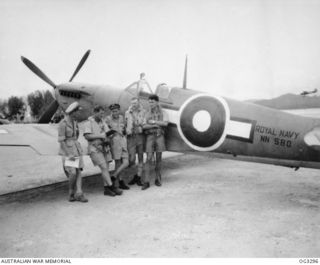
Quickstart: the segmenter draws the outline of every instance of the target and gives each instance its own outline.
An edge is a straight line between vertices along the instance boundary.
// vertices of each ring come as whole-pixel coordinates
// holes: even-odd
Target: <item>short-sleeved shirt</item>
[[[115,119],[110,115],[106,117],[106,122],[110,129],[115,130],[116,132],[111,138],[111,154],[112,152],[113,159],[117,160],[122,158],[126,156],[127,157],[128,157],[127,150],[127,143],[126,138],[123,134],[125,127],[124,119],[123,115],[119,115],[119,119]]]
[[[109,128],[107,124],[102,120],[98,122],[93,118],[95,117],[89,117],[85,124],[84,132],[84,136],[86,134],[104,134],[109,131]],[[88,140],[88,154],[94,153],[97,152],[102,152],[106,153],[111,151],[110,150],[109,145],[104,144],[103,140],[101,139],[96,139],[92,140]]]
[[[131,107],[125,112],[126,128],[127,135],[144,133],[143,132],[142,129],[142,127],[145,122],[145,118],[146,112],[142,105],[141,105],[136,109],[134,109]]]
[[[149,109],[146,113],[146,117],[145,119],[147,123],[149,120],[164,121],[169,121],[168,115],[166,111],[164,110],[158,105],[158,106],[152,109]]]
[[[66,117],[59,123],[58,132],[58,142],[65,142],[65,145],[67,149],[68,153],[67,154],[60,144],[59,155],[66,156],[71,155],[77,157],[82,156],[83,152],[80,144],[77,139],[78,139],[79,135],[79,129],[78,124],[76,121],[72,121]]]
[[[160,121],[164,121],[168,122],[169,120],[167,112],[165,111],[158,105],[158,106],[153,109],[149,109],[146,114],[145,119],[144,125],[148,123],[151,120]],[[164,130],[161,126],[161,128],[155,128],[147,129],[145,130],[145,134],[164,134]]]

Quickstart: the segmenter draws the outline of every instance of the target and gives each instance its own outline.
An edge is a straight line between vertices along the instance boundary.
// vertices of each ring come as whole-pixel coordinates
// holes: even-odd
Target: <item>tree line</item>
[[[22,122],[26,121],[25,114],[30,114],[32,120],[27,120],[27,122],[37,122],[41,116],[46,110],[46,109],[54,100],[53,96],[49,90],[41,91],[38,90],[29,94],[28,94],[26,98],[16,96],[12,96],[5,100],[0,100],[0,119],[6,119],[10,121],[17,122]]]

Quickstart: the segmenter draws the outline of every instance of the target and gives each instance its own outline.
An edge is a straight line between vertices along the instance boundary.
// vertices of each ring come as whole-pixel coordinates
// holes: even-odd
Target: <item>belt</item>
[[[142,135],[145,133],[133,133],[127,136],[128,137],[132,137]]]
[[[164,134],[164,131],[161,129],[147,129],[149,130],[145,130],[145,134],[150,135],[154,135],[159,136]]]

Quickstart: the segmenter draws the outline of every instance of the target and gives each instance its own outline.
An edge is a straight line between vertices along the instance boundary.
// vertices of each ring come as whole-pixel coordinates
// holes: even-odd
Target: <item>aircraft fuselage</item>
[[[172,88],[166,98],[160,98],[161,107],[169,114],[169,124],[167,131],[166,143],[168,151],[185,152],[200,152],[205,155],[213,153],[222,154],[232,159],[236,159],[275,164],[294,167],[305,167],[320,168],[320,159],[318,147],[320,143],[316,138],[314,133],[320,125],[320,120],[298,116],[254,104],[211,95],[190,89]],[[87,119],[92,113],[93,105],[107,106],[113,103],[120,103],[122,113],[129,107],[130,101],[133,96],[129,91],[109,86],[104,86],[76,83],[68,83],[57,86],[56,97],[60,105],[64,110],[72,101],[78,101],[83,108],[78,117],[80,121]],[[148,104],[147,100],[149,94],[142,92],[139,96],[143,105],[147,108]]]

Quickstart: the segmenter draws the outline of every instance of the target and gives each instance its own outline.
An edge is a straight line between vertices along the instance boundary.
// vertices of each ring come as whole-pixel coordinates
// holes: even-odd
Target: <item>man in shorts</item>
[[[148,100],[149,104],[149,109],[146,114],[145,121],[143,128],[146,135],[146,147],[147,159],[145,169],[145,179],[141,190],[144,190],[150,187],[150,170],[152,162],[153,153],[156,152],[156,159],[155,174],[156,172],[155,185],[157,186],[161,186],[161,168],[162,152],[166,150],[165,143],[165,129],[168,124],[168,117],[165,111],[163,111],[159,104],[159,97],[155,94],[149,96]]]
[[[58,129],[58,141],[60,144],[60,148],[59,153],[62,157],[63,168],[66,175],[69,181],[69,201],[72,202],[77,201],[84,202],[88,202],[88,199],[84,195],[82,189],[82,179],[81,172],[84,166],[82,154],[83,154],[81,146],[78,141],[79,133],[79,129],[78,124],[75,118],[80,107],[78,102],[72,102],[65,111],[66,114],[63,120],[60,121]]]
[[[108,136],[109,129],[107,124],[103,120],[104,114],[104,110],[102,106],[96,106],[93,111],[94,112],[93,116],[89,117],[85,125],[84,136],[88,143],[88,153],[92,161],[95,166],[99,166],[104,186],[104,195],[113,196],[122,194],[122,191],[119,189],[112,183],[109,172],[109,164],[112,160],[109,144],[110,142]]]
[[[113,173],[112,180],[116,182],[116,186],[124,190],[128,190],[129,188],[123,180],[120,173],[126,168],[128,167],[129,163],[128,158],[127,143],[125,135],[125,121],[123,115],[120,114],[120,105],[116,103],[109,106],[112,114],[106,117],[106,122],[113,133],[110,140],[110,145],[111,149],[112,157],[115,161],[115,172]]]
[[[138,186],[142,186],[143,161],[144,146],[145,142],[145,137],[143,131],[143,126],[145,118],[146,111],[140,103],[139,98],[135,97],[131,99],[131,105],[125,113],[126,126],[127,140],[127,144],[129,155],[129,163],[131,166],[135,165],[136,155],[137,153],[138,157],[138,163],[137,172],[129,183],[131,185],[137,184]]]

